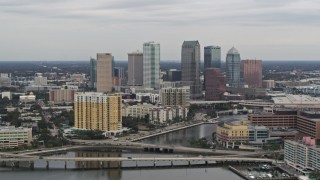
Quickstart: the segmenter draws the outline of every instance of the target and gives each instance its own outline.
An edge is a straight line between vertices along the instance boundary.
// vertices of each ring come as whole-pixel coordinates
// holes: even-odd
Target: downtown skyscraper
[[[219,68],[206,68],[205,71],[205,78],[206,76],[205,83],[205,100],[207,101],[211,101],[224,100],[224,94],[226,91],[226,79],[221,69]]]
[[[251,88],[261,88],[262,86],[262,61],[260,60],[242,60],[241,63],[241,70],[243,75],[243,79],[246,84]]]
[[[232,47],[228,52],[226,58],[226,67],[227,83],[232,87],[239,87],[242,85],[241,78],[241,70],[240,65],[241,61],[240,54],[236,48]]]
[[[111,53],[98,53],[97,56],[97,92],[102,92],[106,93],[108,92],[112,92],[112,73],[113,75],[112,61],[113,57],[112,57]]]
[[[97,60],[93,58],[90,58],[90,78],[89,87],[92,88],[96,88],[97,78]]]
[[[142,86],[143,84],[143,53],[138,51],[130,53],[128,53],[128,85],[133,86]]]
[[[193,99],[197,99],[202,97],[202,93],[200,79],[200,45],[198,41],[184,41],[182,46],[181,57],[181,62],[182,80],[182,84],[185,86],[190,86],[190,98]]]
[[[143,86],[147,88],[151,88],[158,89],[160,88],[160,44],[155,42],[147,42],[143,44]]]
[[[219,46],[207,46],[205,47],[204,48],[204,69],[209,68],[221,68],[221,47]]]

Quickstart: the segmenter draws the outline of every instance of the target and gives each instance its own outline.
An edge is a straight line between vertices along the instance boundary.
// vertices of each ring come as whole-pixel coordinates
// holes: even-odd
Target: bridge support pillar
[[[6,167],[7,164],[6,161],[2,161],[1,166],[2,167]]]
[[[30,161],[29,164],[30,169],[33,170],[34,170],[34,162],[32,161]]]
[[[18,161],[14,163],[15,168],[19,168],[19,161]]]
[[[67,161],[65,161],[64,164],[64,169],[67,170]]]
[[[49,170],[49,161],[46,161],[46,170]]]
[[[15,166],[15,162],[13,161],[12,160],[11,165],[12,170],[14,170]]]
[[[85,164],[85,162],[83,161],[81,162],[82,166],[82,170],[84,170]]]

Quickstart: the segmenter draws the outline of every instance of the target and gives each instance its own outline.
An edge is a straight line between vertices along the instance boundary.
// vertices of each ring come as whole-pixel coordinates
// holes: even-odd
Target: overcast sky
[[[182,41],[187,40],[199,40],[201,47],[201,53],[203,53],[203,47],[209,45],[218,45],[222,47],[222,57],[224,61],[227,50],[234,46],[239,50],[242,59],[254,58],[265,60],[320,60],[320,0],[0,0],[0,60],[85,60],[99,52],[110,52],[114,55],[116,60],[126,60],[128,51],[142,50],[142,43],[149,41],[155,41],[161,44],[161,60],[180,60]]]

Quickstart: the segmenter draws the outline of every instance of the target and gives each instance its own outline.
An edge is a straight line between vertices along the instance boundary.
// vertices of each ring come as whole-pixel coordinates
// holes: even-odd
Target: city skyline
[[[319,12],[320,2],[313,0],[307,2],[302,0],[266,1],[246,1],[242,0],[216,1],[205,0],[200,2],[193,1],[167,0],[159,2],[155,1],[138,0],[134,4],[127,0],[117,1],[113,0],[105,2],[100,0],[88,1],[80,0],[75,3],[73,0],[59,1],[47,1],[31,0],[27,2],[20,0],[0,1],[0,20],[2,27],[0,36],[3,42],[0,46],[0,60],[85,60],[99,52],[112,52],[117,60],[125,60],[128,52],[138,49],[142,51],[142,42],[155,41],[160,43],[162,48],[161,55],[162,59],[171,59],[179,61],[180,45],[184,40],[198,40],[203,46],[218,45],[222,47],[222,55],[221,59],[225,59],[227,49],[234,46],[240,50],[244,59],[285,60],[319,60],[320,53],[317,49],[320,41],[317,37],[319,26]]]

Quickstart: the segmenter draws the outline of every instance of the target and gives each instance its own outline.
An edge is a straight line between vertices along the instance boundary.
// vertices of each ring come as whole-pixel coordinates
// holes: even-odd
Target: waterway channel
[[[142,140],[140,142],[144,143],[155,144],[170,145],[175,146],[183,146],[190,147],[190,141],[193,140],[197,140],[201,138],[205,138],[208,140],[212,140],[212,133],[217,131],[216,130],[217,124],[203,124],[201,125],[184,129],[157,136]],[[226,122],[236,120],[240,120],[247,119],[247,115],[235,115],[233,116],[222,116],[219,118],[219,122]]]

